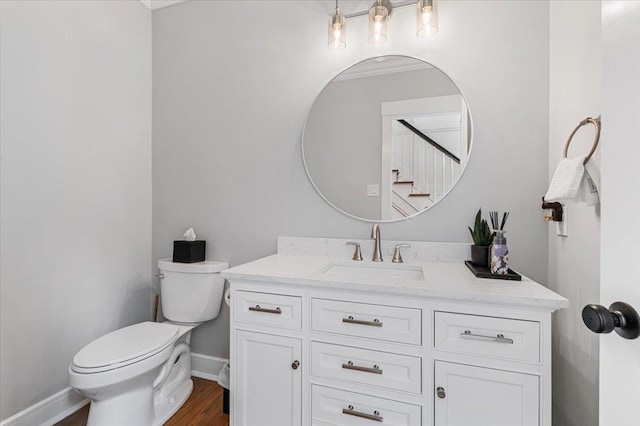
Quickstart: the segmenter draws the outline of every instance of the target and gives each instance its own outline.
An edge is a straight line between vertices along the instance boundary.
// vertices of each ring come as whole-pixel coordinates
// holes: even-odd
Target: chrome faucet
[[[372,260],[374,262],[383,262],[381,252],[380,229],[378,224],[374,224],[372,228],[371,234],[371,238],[375,240],[374,245],[374,252]]]

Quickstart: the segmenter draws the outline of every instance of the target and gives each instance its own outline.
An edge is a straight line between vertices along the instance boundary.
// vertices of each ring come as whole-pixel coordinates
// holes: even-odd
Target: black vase
[[[474,265],[482,267],[488,267],[489,264],[490,246],[483,246],[471,245],[471,260]]]

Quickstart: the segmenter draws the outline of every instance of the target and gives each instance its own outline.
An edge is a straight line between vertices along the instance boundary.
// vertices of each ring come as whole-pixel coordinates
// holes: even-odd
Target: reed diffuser
[[[508,264],[509,262],[509,255],[504,227],[505,227],[509,212],[503,213],[502,220],[503,221],[499,222],[499,216],[497,211],[490,212],[491,223],[495,234],[491,248],[490,263],[490,270],[492,274],[507,275],[509,270]]]

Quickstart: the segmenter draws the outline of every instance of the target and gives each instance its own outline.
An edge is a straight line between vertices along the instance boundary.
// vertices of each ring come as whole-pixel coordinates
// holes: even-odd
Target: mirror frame
[[[468,100],[456,82],[452,79],[450,75],[434,64],[418,57],[404,54],[380,54],[360,60],[348,66],[335,75],[327,82],[316,96],[306,115],[302,131],[301,140],[301,153],[305,172],[316,193],[333,208],[339,212],[351,218],[370,223],[390,223],[399,222],[412,219],[419,216],[442,202],[459,183],[463,176],[468,166],[469,160],[461,170],[457,180],[445,195],[430,207],[403,218],[393,219],[375,219],[363,218],[350,213],[343,210],[330,201],[319,189],[316,185],[310,173],[305,156],[304,141],[309,117],[319,97],[332,82],[345,71],[361,63],[381,57],[398,56],[414,59],[426,63],[441,72],[455,85],[467,106],[467,111],[469,119],[469,130],[470,148],[467,156],[470,157],[474,147],[475,143],[474,139],[475,135],[474,120]]]

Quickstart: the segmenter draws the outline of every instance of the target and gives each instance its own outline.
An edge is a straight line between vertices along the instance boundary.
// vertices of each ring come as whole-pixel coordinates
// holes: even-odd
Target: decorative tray
[[[489,267],[484,267],[473,264],[471,261],[465,261],[465,264],[476,277],[481,278],[485,278],[507,280],[521,281],[522,278],[521,275],[511,269],[508,269],[508,273],[506,275],[496,274],[492,274]]]

